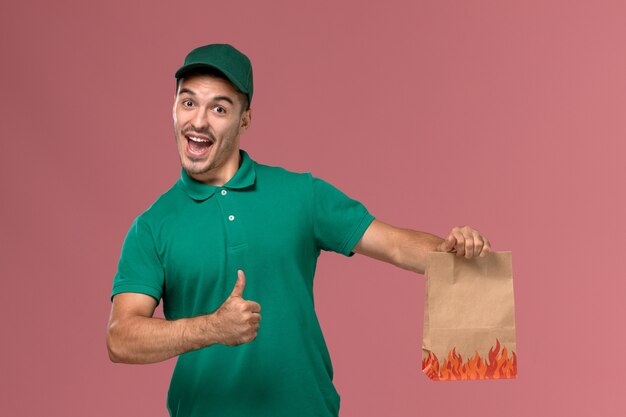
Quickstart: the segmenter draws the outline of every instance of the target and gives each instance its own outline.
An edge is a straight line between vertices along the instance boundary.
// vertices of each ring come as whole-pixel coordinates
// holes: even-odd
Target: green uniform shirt
[[[150,295],[158,301],[162,298],[165,317],[170,320],[210,313],[219,308],[233,290],[239,268],[247,275],[243,297],[261,304],[262,321],[257,338],[249,343],[233,347],[217,344],[179,356],[170,386],[167,404],[171,415],[179,417],[238,416],[277,417],[337,416],[339,408],[339,396],[332,383],[333,372],[330,357],[314,310],[313,281],[317,259],[321,250],[334,251],[348,256],[374,218],[360,202],[351,199],[331,185],[308,174],[293,173],[280,168],[257,164],[242,150],[242,163],[234,177],[221,188],[194,181],[182,169],[181,178],[146,211],[134,221],[124,242],[112,293],[133,292]]]

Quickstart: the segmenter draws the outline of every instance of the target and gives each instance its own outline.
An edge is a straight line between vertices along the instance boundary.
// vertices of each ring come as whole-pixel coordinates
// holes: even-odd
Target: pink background
[[[243,136],[243,146],[257,161],[315,173],[361,201],[382,221],[444,235],[455,225],[472,225],[492,239],[494,249],[513,251],[520,378],[511,382],[431,383],[420,371],[424,278],[363,257],[321,256],[316,283],[317,309],[333,360],[343,417],[440,415],[525,416],[626,416],[624,344],[625,291],[623,261],[626,106],[626,3],[619,1],[313,1],[261,2],[127,2],[41,1],[4,3],[0,13],[1,166],[0,303],[2,310],[0,416],[166,416],[165,397],[174,360],[146,367],[110,364],[104,347],[110,289],[123,239],[132,220],[180,176],[172,129],[173,74],[189,49],[210,42],[230,42],[246,52],[253,61],[256,81],[252,129]]]

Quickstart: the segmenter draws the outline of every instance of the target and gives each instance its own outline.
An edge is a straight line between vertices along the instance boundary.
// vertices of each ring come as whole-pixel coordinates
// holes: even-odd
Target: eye
[[[185,107],[189,107],[193,106],[193,102],[189,99],[184,99],[182,102],[182,106]]]
[[[226,113],[226,109],[224,107],[220,106],[216,106],[215,109],[216,112],[220,114],[224,114]]]

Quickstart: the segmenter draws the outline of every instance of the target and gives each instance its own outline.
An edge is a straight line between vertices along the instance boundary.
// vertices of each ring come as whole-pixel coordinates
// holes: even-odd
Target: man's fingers
[[[455,251],[457,256],[464,256],[465,254],[466,249],[465,244],[465,239],[463,235],[463,234],[458,231],[454,231],[453,234],[455,238]]]
[[[261,320],[261,315],[257,313],[253,313],[252,315],[251,322],[253,324],[259,324]]]
[[[249,311],[253,313],[260,313],[261,309],[261,305],[253,301],[248,301],[247,303],[249,307]]]
[[[466,259],[471,259],[474,255],[474,248],[475,246],[474,237],[471,230],[466,227],[461,228],[462,240],[462,244],[464,248],[464,254],[463,254]]]
[[[474,247],[474,256],[481,257],[485,257],[491,250],[490,241],[482,235],[478,231],[473,230],[473,236],[475,244]]]
[[[467,226],[464,227],[459,230],[463,234],[464,248],[464,255],[466,259],[470,259],[474,257],[482,257],[486,256],[491,249],[489,241],[478,231]]]
[[[236,283],[230,296],[233,297],[243,297],[243,293],[245,286],[246,281],[244,272],[242,270],[238,270],[238,277]]]
[[[473,256],[479,256],[483,248],[485,242],[484,241],[482,237],[477,231],[473,230],[472,231],[472,236],[474,243],[474,247]]]
[[[481,251],[479,256],[481,257],[485,257],[490,251],[491,253],[491,247],[490,242],[486,239],[485,238],[485,242],[483,245],[482,251]]]

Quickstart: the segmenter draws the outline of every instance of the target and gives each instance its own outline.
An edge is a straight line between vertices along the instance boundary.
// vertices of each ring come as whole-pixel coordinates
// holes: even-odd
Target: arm
[[[152,317],[157,303],[155,299],[148,295],[135,293],[121,293],[114,297],[109,321],[107,337],[107,346],[110,358],[113,362],[134,363],[151,363],[163,361],[179,354],[216,343],[216,336],[210,327],[210,320],[205,316],[170,321]]]
[[[485,256],[490,250],[490,242],[477,231],[469,227],[454,227],[446,240],[429,233],[399,228],[374,220],[364,234],[353,250],[354,252],[393,264],[401,268],[422,274],[426,271],[427,253],[432,251],[455,252],[459,256],[470,258],[474,256]]]
[[[240,270],[236,285],[231,294],[221,306],[214,313],[175,320],[166,320],[152,317],[157,304],[155,299],[145,294],[129,293],[117,294],[114,298],[107,333],[107,346],[110,358],[113,362],[134,363],[151,363],[163,361],[186,352],[219,343],[231,346],[250,342],[256,338],[260,320],[260,307],[256,302],[244,300],[242,296],[245,285],[245,274]]]

